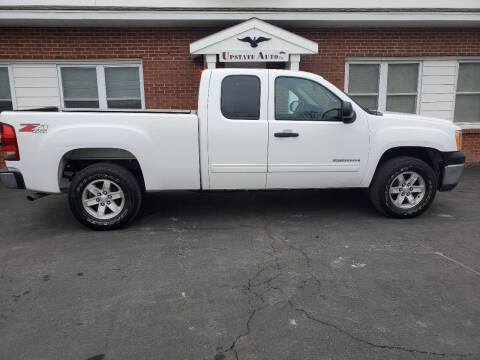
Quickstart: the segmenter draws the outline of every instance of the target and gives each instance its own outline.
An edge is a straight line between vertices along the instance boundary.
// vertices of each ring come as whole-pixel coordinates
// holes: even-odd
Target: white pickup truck
[[[404,114],[382,113],[362,108],[341,91],[318,75],[296,71],[253,69],[217,69],[204,71],[201,78],[197,113],[190,111],[105,112],[96,110],[68,111],[21,111],[0,113],[1,143],[7,167],[0,171],[0,178],[7,187],[27,189],[32,199],[48,194],[67,192],[72,213],[84,225],[98,230],[119,228],[134,218],[140,210],[143,191],[185,190],[222,190],[227,189],[258,190],[324,188],[368,188],[374,207],[383,214],[394,217],[413,217],[428,209],[438,190],[450,190],[457,184],[464,168],[465,158],[461,152],[461,130],[450,121]]]

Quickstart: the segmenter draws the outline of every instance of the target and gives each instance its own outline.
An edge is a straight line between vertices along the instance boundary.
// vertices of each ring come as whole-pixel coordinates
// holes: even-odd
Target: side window
[[[258,120],[260,117],[260,80],[258,77],[251,75],[232,75],[224,78],[221,87],[221,109],[223,116],[229,119],[254,120]]]
[[[379,99],[380,64],[349,64],[348,88],[347,92],[350,97],[360,105],[372,110],[378,109]]]
[[[321,85],[313,81],[307,79],[292,77],[277,77],[275,84],[275,120],[297,120],[332,121],[341,120],[341,113],[342,101],[328,89]]]
[[[6,67],[0,67],[0,111],[12,110],[12,102],[10,88],[10,83],[9,79],[8,68]]]
[[[99,101],[97,81],[97,72],[95,67],[62,67],[61,70],[62,83],[65,108],[100,108]]]
[[[139,67],[105,67],[106,96],[108,108],[121,109],[142,109],[139,71]]]
[[[71,66],[59,66],[61,74],[64,108],[77,109],[87,108],[96,109],[142,109],[142,92],[141,85],[140,66],[135,65],[131,66],[118,66],[105,64],[107,65]]]
[[[456,122],[480,122],[480,63],[460,63],[459,65],[457,86],[456,93],[456,98],[454,118]]]

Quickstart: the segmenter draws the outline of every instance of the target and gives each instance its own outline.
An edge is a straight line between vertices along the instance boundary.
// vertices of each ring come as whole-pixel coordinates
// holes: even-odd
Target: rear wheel
[[[69,202],[72,212],[76,219],[86,226],[96,230],[108,230],[117,229],[125,225],[135,217],[140,209],[142,197],[141,188],[136,178],[126,169],[117,165],[108,163],[99,163],[87,167],[76,174],[70,187],[69,196]]]
[[[419,159],[410,157],[396,157],[384,163],[377,172],[370,188],[370,199],[375,208],[380,212],[391,217],[404,218],[415,217],[425,211],[432,203],[436,194],[437,188],[437,178],[433,169],[425,162]]]

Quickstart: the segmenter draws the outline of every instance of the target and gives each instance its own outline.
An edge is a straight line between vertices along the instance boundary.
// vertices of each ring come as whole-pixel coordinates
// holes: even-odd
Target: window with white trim
[[[350,97],[361,105],[372,110],[399,112],[408,113],[418,113],[419,91],[420,76],[419,75],[419,62],[387,62],[379,61],[377,62],[355,62],[347,63],[346,91]]]
[[[456,93],[456,97],[454,117],[454,122],[480,122],[480,62],[460,62],[458,69],[458,76]]]
[[[144,108],[140,70],[140,65],[67,65],[61,65],[60,71],[62,90],[62,99],[63,107],[69,109],[140,109]]]
[[[11,91],[10,86],[9,71],[8,67],[0,66],[0,111],[11,110],[13,109],[13,105]]]

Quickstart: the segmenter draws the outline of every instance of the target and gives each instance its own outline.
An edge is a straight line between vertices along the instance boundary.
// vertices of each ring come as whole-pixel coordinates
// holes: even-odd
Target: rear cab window
[[[235,120],[259,120],[260,116],[260,85],[260,78],[254,75],[231,75],[224,78],[221,85],[221,112],[225,118]]]

